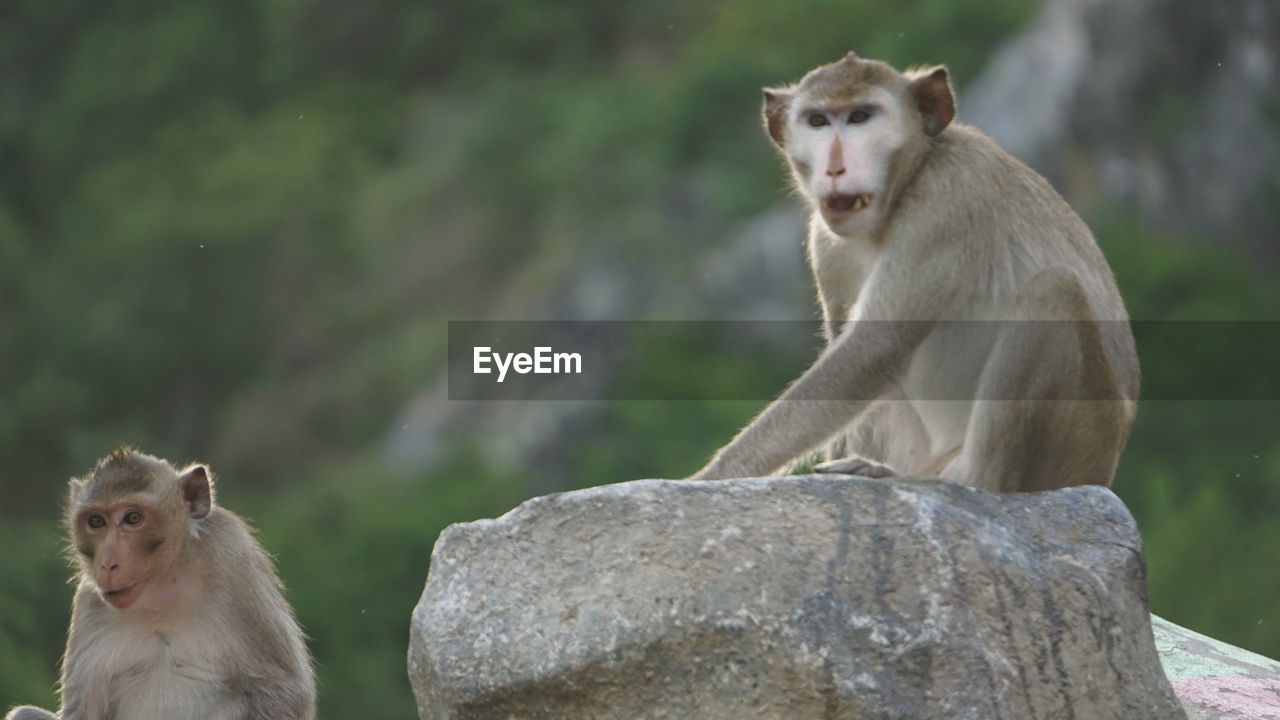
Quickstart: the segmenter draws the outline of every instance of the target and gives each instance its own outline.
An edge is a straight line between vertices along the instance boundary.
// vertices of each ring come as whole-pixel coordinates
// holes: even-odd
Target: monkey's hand
[[[853,475],[872,478],[880,478],[893,477],[898,474],[891,468],[885,465],[874,462],[856,455],[820,463],[814,466],[813,470],[818,473],[824,473]]]

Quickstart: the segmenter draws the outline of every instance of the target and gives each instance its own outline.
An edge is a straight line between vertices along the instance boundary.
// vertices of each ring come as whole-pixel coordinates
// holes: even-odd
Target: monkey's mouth
[[[872,194],[867,193],[851,194],[834,193],[823,198],[823,208],[832,213],[848,213],[861,211],[869,206],[874,198]]]
[[[140,590],[140,583],[134,583],[124,587],[112,590],[108,590],[104,588],[100,589],[102,597],[107,603],[119,609],[124,609],[132,605],[138,594],[137,590]]]

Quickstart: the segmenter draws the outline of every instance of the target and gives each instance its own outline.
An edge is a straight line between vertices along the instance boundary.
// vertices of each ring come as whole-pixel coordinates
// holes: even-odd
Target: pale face
[[[872,87],[846,99],[835,100],[809,97],[801,90],[790,103],[786,148],[796,180],[833,233],[847,236],[869,231],[876,227],[884,211],[884,201],[893,155],[909,141],[914,124],[908,121],[899,102],[891,93],[880,87]]]

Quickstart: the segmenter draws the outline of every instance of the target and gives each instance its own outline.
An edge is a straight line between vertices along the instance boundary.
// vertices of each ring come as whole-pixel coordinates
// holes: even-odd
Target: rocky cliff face
[[[812,476],[710,482],[640,481],[532,499],[503,517],[449,527],[435,544],[428,583],[413,616],[409,673],[423,719],[502,718],[1016,718],[1165,719],[1184,717],[1157,658],[1147,609],[1141,540],[1124,505],[1106,488],[1084,487],[1039,494],[997,495],[937,481],[888,482],[846,477]]]

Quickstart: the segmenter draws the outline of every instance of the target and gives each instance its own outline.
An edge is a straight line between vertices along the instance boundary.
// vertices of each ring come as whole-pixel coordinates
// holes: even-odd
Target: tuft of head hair
[[[72,478],[69,483],[68,512],[85,503],[94,503],[133,495],[148,496],[158,499],[168,495],[179,496],[181,491],[177,483],[178,471],[167,461],[140,451],[132,447],[122,445],[96,463],[94,469],[82,476]]]

